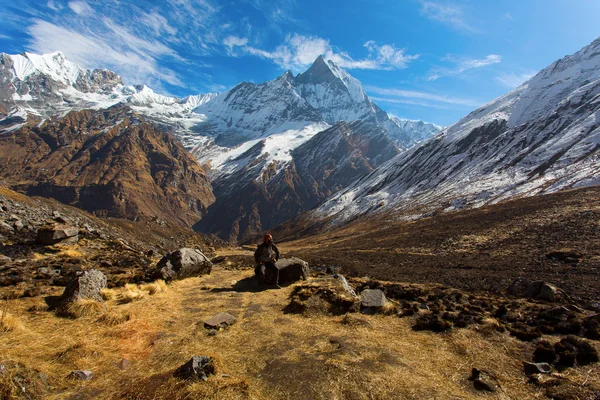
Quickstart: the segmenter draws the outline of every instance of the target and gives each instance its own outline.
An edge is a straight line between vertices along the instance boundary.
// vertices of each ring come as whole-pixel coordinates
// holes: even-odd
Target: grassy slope
[[[291,287],[278,291],[253,292],[252,283],[241,284],[242,290],[233,291],[232,285],[239,281],[246,282],[251,271],[217,269],[209,276],[185,280],[169,285],[168,291],[126,304],[119,304],[119,295],[107,303],[107,316],[129,314],[132,319],[115,326],[106,325],[106,317],[91,316],[73,320],[60,318],[46,311],[27,311],[33,306],[41,307],[41,298],[13,300],[8,303],[8,310],[22,321],[23,328],[0,334],[0,358],[35,367],[48,375],[52,390],[45,398],[64,399],[76,394],[82,398],[108,399],[123,398],[150,399],[158,398],[261,399],[379,399],[450,398],[473,399],[482,397],[467,379],[472,367],[494,372],[503,389],[491,398],[536,398],[536,386],[523,384],[526,379],[521,370],[521,360],[531,347],[507,335],[475,328],[454,330],[446,334],[412,331],[410,321],[392,316],[369,316],[370,327],[343,326],[342,317],[324,316],[307,317],[283,313]],[[193,355],[213,355],[218,361],[218,374],[205,383],[184,384],[170,376],[175,369]],[[210,338],[202,325],[203,318],[226,310],[238,318],[238,323]],[[600,365],[570,370],[569,379],[577,383],[600,383]],[[78,383],[65,378],[74,369],[90,369],[97,375],[91,382]],[[123,372],[116,365],[124,357],[133,364]]]

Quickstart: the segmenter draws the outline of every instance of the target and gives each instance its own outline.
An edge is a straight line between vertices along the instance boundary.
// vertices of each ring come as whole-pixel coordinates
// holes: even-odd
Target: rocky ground
[[[439,214],[408,222],[406,214],[358,221],[343,228],[286,242],[283,247],[287,251],[316,265],[341,267],[342,273],[351,276],[367,276],[378,279],[420,283],[434,282],[470,291],[483,291],[503,294],[512,281],[519,277],[550,282],[564,290],[572,298],[583,303],[598,302],[600,297],[600,186],[520,199],[475,209]],[[280,241],[291,232],[300,230],[300,224],[273,232]]]
[[[0,194],[2,241],[0,328],[0,399],[30,399],[391,399],[437,398],[442,399],[598,399],[600,395],[600,310],[593,282],[597,244],[593,244],[598,203],[590,189],[551,199],[554,207],[498,205],[473,216],[468,212],[382,227],[368,241],[356,227],[279,245],[284,257],[300,255],[310,261],[311,271],[308,281],[286,282],[280,290],[258,284],[253,274],[253,246],[235,247],[161,221],[139,222],[98,218],[52,200],[25,197],[2,187]],[[490,287],[483,279],[496,279],[499,269],[445,269],[445,276],[425,262],[408,279],[406,270],[381,267],[397,256],[387,245],[427,259],[440,244],[451,266],[463,252],[467,261],[478,260],[477,251],[488,252],[491,266],[502,248],[505,260],[518,262],[514,250],[536,249],[540,243],[522,243],[536,232],[546,231],[549,215],[568,226],[555,229],[551,240],[525,258],[549,260],[536,264],[535,272],[506,270],[508,278]],[[170,270],[181,256],[161,257],[182,246],[200,250],[212,260],[211,268],[195,250],[186,251],[187,257],[197,257],[205,275],[179,280],[150,282],[160,271],[169,280],[184,276],[184,270]],[[584,277],[544,272],[544,262],[553,267],[585,272]],[[359,261],[372,260],[374,268],[358,269]],[[573,246],[584,234],[590,237],[585,247]],[[513,233],[510,240],[499,234],[504,228]],[[502,246],[488,239],[497,234]],[[553,248],[555,260],[546,256],[549,248]],[[474,285],[478,271],[484,283]],[[452,223],[456,230],[442,238]],[[338,254],[335,265],[327,257]],[[76,275],[79,270],[100,271]],[[408,244],[421,250],[406,251]],[[480,215],[489,215],[486,224]],[[383,234],[393,232],[393,240]]]

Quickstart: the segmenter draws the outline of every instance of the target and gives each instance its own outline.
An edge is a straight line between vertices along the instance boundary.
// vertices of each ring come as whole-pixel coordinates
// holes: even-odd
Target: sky
[[[489,0],[218,0],[0,0],[0,52],[14,54],[26,51],[40,54],[62,51],[69,60],[87,68],[108,68],[120,74],[126,84],[145,84],[159,93],[181,97],[192,94],[224,91],[243,81],[258,83],[274,79],[289,69],[295,74],[305,71],[320,54],[334,61],[363,83],[365,91],[382,109],[400,118],[419,119],[448,126],[479,106],[511,90],[559,58],[577,51],[600,36],[600,0]]]

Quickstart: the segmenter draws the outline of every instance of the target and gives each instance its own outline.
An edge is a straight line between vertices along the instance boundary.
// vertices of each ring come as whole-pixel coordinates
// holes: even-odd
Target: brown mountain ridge
[[[30,118],[22,128],[0,132],[0,175],[10,186],[28,194],[54,198],[66,204],[74,205],[99,216],[135,219],[147,219],[158,218],[190,226],[204,216],[206,209],[214,200],[211,185],[203,169],[175,138],[159,130],[126,106],[118,105],[105,110],[93,110],[73,111],[61,118],[56,117],[40,122]]]

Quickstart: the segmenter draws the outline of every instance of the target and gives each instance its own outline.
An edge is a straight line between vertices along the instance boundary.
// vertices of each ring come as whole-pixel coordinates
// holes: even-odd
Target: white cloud
[[[143,40],[129,36],[117,26],[113,24],[113,30],[116,34],[109,37],[101,37],[92,33],[83,34],[70,29],[58,26],[44,20],[35,20],[27,32],[33,37],[27,49],[39,53],[50,53],[58,50],[62,51],[69,60],[87,68],[110,68],[119,72],[128,84],[139,83],[160,86],[159,79],[173,85],[184,86],[173,71],[159,66],[155,57],[157,55],[172,54],[172,50],[157,44],[149,43],[143,43]]]
[[[408,63],[419,57],[418,55],[405,55],[405,49],[398,49],[391,45],[378,45],[372,40],[363,45],[369,50],[369,58],[356,60],[347,53],[342,51],[336,51],[327,40],[317,36],[288,35],[283,44],[279,45],[274,51],[268,51],[247,45],[247,39],[235,37],[229,37],[226,44],[230,49],[236,45],[242,51],[246,53],[271,60],[283,68],[299,71],[313,63],[315,59],[321,55],[337,64],[341,67],[351,69],[380,69],[385,70],[406,68]]]
[[[246,38],[242,38],[235,36],[228,36],[223,40],[223,44],[229,48],[230,50],[234,47],[244,46],[248,43],[248,39]]]
[[[465,21],[464,10],[460,5],[450,2],[441,3],[433,1],[429,1],[421,0],[421,14],[430,19],[436,21],[460,31],[467,32],[474,32],[478,31]]]
[[[93,13],[92,9],[86,2],[82,1],[73,1],[68,3],[69,8],[74,12],[79,15],[87,15]]]
[[[371,40],[365,43],[364,45],[369,51],[371,56],[375,58],[380,65],[389,65],[399,69],[406,68],[408,63],[418,58],[419,55],[405,55],[405,49],[398,49],[393,46],[395,45],[383,45],[379,46],[376,42]]]
[[[519,86],[534,76],[537,72],[531,71],[521,73],[505,73],[500,75],[496,77],[496,81],[500,83],[508,88],[513,89]]]
[[[62,7],[61,6],[56,4],[55,1],[51,0],[49,0],[47,3],[47,7],[55,11],[59,11]]]
[[[412,104],[426,106],[432,106],[438,108],[442,108],[447,105],[470,107],[476,107],[482,104],[481,102],[471,99],[466,99],[452,96],[448,96],[432,93],[406,90],[382,88],[373,86],[365,86],[365,89],[368,94],[372,94],[379,95],[379,97],[370,95],[371,98],[375,100],[393,103],[399,103]]]
[[[426,79],[429,81],[433,81],[446,76],[454,76],[459,75],[466,71],[473,69],[480,68],[499,63],[502,61],[502,56],[495,54],[488,54],[484,59],[464,58],[457,58],[453,56],[446,56],[441,60],[451,62],[455,64],[455,66],[451,68],[437,67],[430,70]]]
[[[505,19],[510,21],[514,21],[514,17],[508,12],[506,12],[503,17]]]

